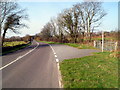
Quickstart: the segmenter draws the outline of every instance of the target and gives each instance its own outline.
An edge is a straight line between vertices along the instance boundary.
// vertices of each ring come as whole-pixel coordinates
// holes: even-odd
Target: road
[[[2,71],[2,87],[5,88],[59,88],[59,83],[58,68],[56,62],[58,60],[62,61],[62,60],[66,59],[82,57],[82,56],[91,55],[92,52],[98,52],[98,50],[86,49],[77,49],[69,46],[56,44],[50,45],[39,42],[33,41],[31,46],[30,44],[30,46],[10,54],[2,56],[2,67],[0,68]]]

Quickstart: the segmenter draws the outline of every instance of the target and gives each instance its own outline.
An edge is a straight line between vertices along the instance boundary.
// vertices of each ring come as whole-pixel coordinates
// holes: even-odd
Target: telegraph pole
[[[104,50],[104,31],[102,31],[102,53]]]

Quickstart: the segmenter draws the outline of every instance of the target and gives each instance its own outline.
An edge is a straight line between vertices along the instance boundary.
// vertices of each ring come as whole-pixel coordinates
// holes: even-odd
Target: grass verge
[[[72,43],[62,43],[49,41],[38,41],[41,42],[51,44],[62,44],[67,45],[73,47],[75,47],[79,49],[98,49],[94,47],[89,45],[84,44]]]
[[[49,41],[39,41],[37,42],[41,42],[49,44],[64,44],[62,43]]]
[[[100,53],[96,53],[92,56],[88,56],[80,58],[65,60],[60,63],[60,68],[62,76],[63,84],[64,84],[64,88],[118,88],[118,62],[117,58],[113,57],[110,56],[111,53],[109,52],[98,52]]]

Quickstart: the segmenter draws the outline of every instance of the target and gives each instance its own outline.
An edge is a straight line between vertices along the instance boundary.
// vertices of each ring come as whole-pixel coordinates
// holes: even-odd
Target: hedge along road
[[[28,47],[24,49],[22,49],[13,53],[7,54],[9,55],[2,56],[2,67],[0,68],[2,71],[2,87],[5,88],[58,88],[60,87],[59,84],[58,70],[57,66],[56,61],[61,61],[65,59],[82,57],[83,56],[89,55],[93,52],[98,52],[98,50],[86,49],[79,49],[64,45],[55,44],[51,45],[45,44],[41,42],[38,42],[34,41],[31,43],[33,44]]]

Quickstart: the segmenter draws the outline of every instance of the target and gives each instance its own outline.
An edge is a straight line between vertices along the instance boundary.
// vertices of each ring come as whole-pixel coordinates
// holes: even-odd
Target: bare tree
[[[86,37],[87,35],[90,41],[91,39],[91,35],[93,31],[97,26],[98,28],[101,22],[100,21],[107,13],[103,10],[102,5],[102,3],[100,2],[82,2],[84,3],[80,3],[75,5],[80,13],[81,21],[82,22],[81,25],[82,29],[85,31],[86,35]]]
[[[83,36],[81,37],[84,39],[85,35],[89,40],[90,41],[91,41],[92,33],[93,33],[95,28],[100,26],[101,22],[100,21],[106,14],[104,10],[102,8],[102,3],[100,2],[84,2],[76,4],[73,7],[66,9],[61,13],[58,15],[57,19],[53,19],[48,23],[50,24],[44,27],[45,30],[43,31],[48,30],[48,26],[49,28],[49,34],[51,31],[51,35],[54,37],[55,35],[55,37],[59,37],[59,40],[62,42],[64,40],[65,36],[69,36],[70,37],[72,42],[77,43],[79,39],[79,37]]]
[[[59,21],[60,20],[60,16],[58,20],[58,17],[57,19],[53,18],[45,25],[41,32],[41,36],[47,40],[59,41],[62,42],[63,40],[62,26],[61,25]]]
[[[25,13],[25,10],[20,10],[17,3],[15,2],[11,2],[7,1],[5,2],[0,2],[0,12],[1,10],[0,19],[0,31],[2,31],[3,32],[2,37],[2,45],[3,45],[6,33],[7,33],[7,30],[10,30],[14,32],[14,33],[18,33],[17,29],[23,27],[27,26],[21,22],[21,20],[26,19],[28,19],[28,17]]]
[[[57,21],[57,30],[60,42],[66,41],[65,40],[65,35],[64,28],[65,30],[64,25],[64,21],[62,17],[62,14],[58,14]]]
[[[80,18],[79,17],[80,13],[76,11],[78,9],[74,8],[72,8],[64,10],[63,14],[62,15],[63,20],[62,21],[63,25],[65,28],[64,29],[67,34],[70,35],[71,38],[74,43],[76,43],[77,42],[78,34],[80,30],[79,26]]]
[[[42,38],[46,39],[44,40],[48,40],[52,37],[51,28],[51,24],[48,22],[43,28],[40,34]]]
[[[4,22],[7,16],[13,13],[15,9],[16,10],[18,8],[17,5],[18,7],[17,3],[13,2],[9,2],[5,1],[7,2],[1,1],[0,2],[0,26],[1,24],[0,31],[2,29],[2,25]]]
[[[59,38],[58,32],[57,29],[57,20],[54,18],[52,18],[49,23],[50,25],[50,30],[53,37]]]

